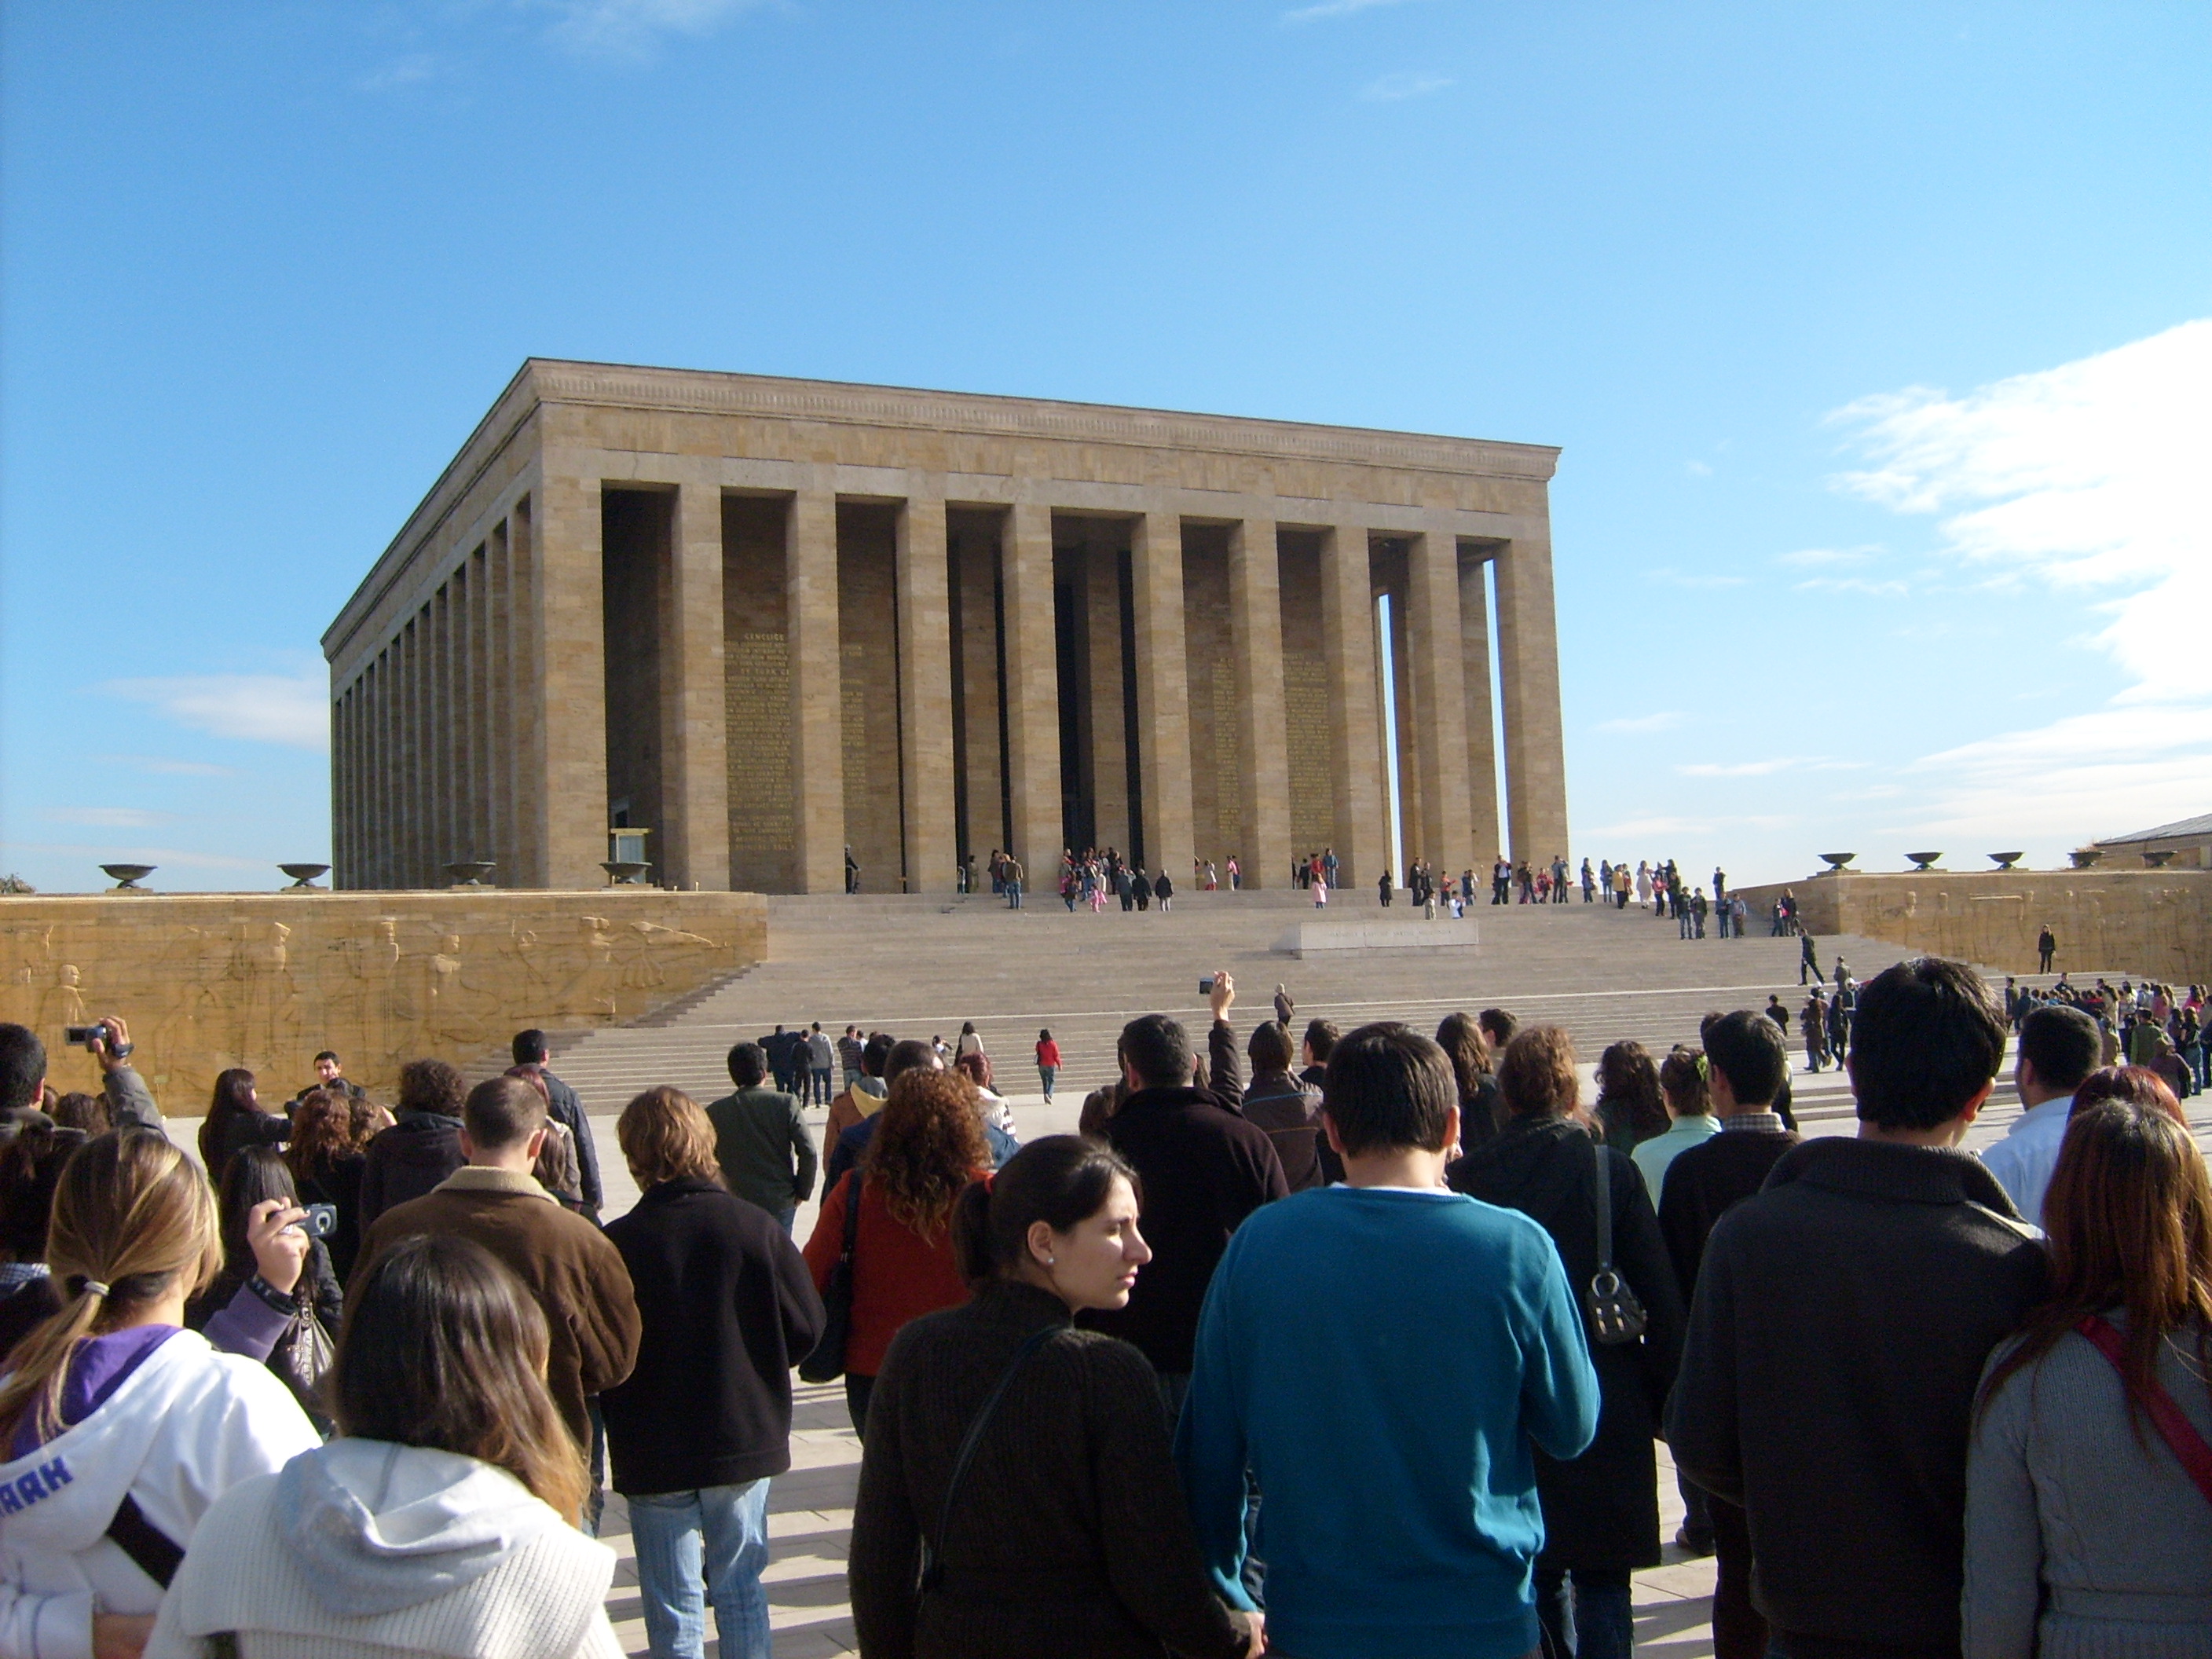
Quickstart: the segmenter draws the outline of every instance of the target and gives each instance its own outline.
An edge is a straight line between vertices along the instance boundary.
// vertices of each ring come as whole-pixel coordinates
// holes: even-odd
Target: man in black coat
[[[516,1066],[535,1066],[548,1091],[550,1117],[568,1127],[575,1144],[579,1166],[581,1201],[587,1218],[596,1219],[602,1206],[604,1192],[598,1151],[580,1100],[574,1089],[547,1069],[549,1049],[544,1032],[532,1028],[516,1034],[510,1049]]]
[[[1847,1063],[1861,1121],[1858,1139],[1820,1138],[1790,1150],[1774,1165],[1761,1191],[1719,1218],[1698,1267],[1688,1340],[1666,1428],[1679,1466],[1705,1490],[1745,1508],[1759,1571],[1755,1598],[1780,1651],[1798,1659],[1928,1659],[1960,1653],[1966,1462],[1973,1401],[1985,1360],[2044,1293],[2045,1253],[1994,1176],[1960,1144],[1989,1095],[2005,1048],[2003,1016],[1987,985],[1965,963],[1922,957],[1887,969],[1862,991]]]
[[[1723,1132],[1678,1154],[1668,1168],[1657,1217],[1686,1305],[1692,1303],[1707,1239],[1722,1214],[1759,1192],[1774,1164],[1800,1140],[1773,1109],[1788,1077],[1788,1061],[1780,1026],[1767,1015],[1739,1011],[1709,1020],[1700,1032],[1714,1109]],[[1689,1508],[1692,1490],[1705,1500],[1706,1538],[1677,1540],[1688,1545],[1705,1541],[1716,1555],[1717,1571],[1711,1619],[1715,1659],[1763,1659],[1770,1640],[1766,1622],[1750,1598],[1753,1552],[1743,1509],[1692,1486],[1683,1494]]]
[[[1188,1382],[1199,1315],[1212,1273],[1238,1224],[1253,1210],[1289,1192],[1281,1164],[1268,1135],[1214,1094],[1191,1087],[1194,1050],[1182,1024],[1157,1013],[1132,1021],[1121,1033],[1118,1053],[1128,1094],[1104,1127],[1105,1138],[1137,1170],[1143,1188],[1139,1227],[1154,1253],[1123,1309],[1085,1316],[1085,1322],[1134,1344],[1152,1361],[1171,1412],[1179,1410]],[[1212,995],[1215,1023],[1224,1027],[1235,988],[1228,975],[1218,975]]]

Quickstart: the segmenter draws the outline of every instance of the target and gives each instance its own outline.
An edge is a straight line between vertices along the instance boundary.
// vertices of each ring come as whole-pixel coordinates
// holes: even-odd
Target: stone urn
[[[2018,851],[2005,853],[1990,853],[1986,854],[2000,871],[2009,871],[2025,854]]]
[[[489,884],[484,880],[496,866],[492,860],[459,860],[446,864],[444,867],[455,886],[479,887]]]
[[[2074,868],[2082,870],[2090,869],[2103,857],[2103,848],[2093,848],[2076,849],[2069,855]]]
[[[111,891],[145,891],[137,884],[153,872],[157,866],[132,864],[106,864],[99,866],[118,884]]]
[[[283,890],[323,890],[315,887],[316,878],[326,874],[331,866],[325,864],[306,863],[288,863],[276,866],[282,873],[293,878],[292,886]]]
[[[1825,873],[1839,874],[1856,856],[1856,853],[1826,853],[1817,855],[1830,867]]]
[[[2142,854],[2144,864],[2150,868],[2163,868],[2169,865],[2176,855],[2175,849],[2148,850]]]
[[[608,873],[611,885],[642,884],[641,878],[651,866],[648,862],[633,860],[611,860],[602,862],[601,867]]]
[[[1905,855],[1914,866],[1917,872],[1929,872],[1943,854],[1939,852],[1924,852],[1914,853],[1909,852]]]

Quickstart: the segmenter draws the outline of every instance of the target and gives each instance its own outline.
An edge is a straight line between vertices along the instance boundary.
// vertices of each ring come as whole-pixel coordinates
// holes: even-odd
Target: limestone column
[[[427,793],[423,783],[424,745],[421,743],[422,696],[422,689],[423,618],[420,613],[410,617],[400,639],[402,704],[398,750],[401,781],[398,885],[410,889],[421,885],[420,871],[424,860],[422,826]]]
[[[1562,721],[1550,545],[1547,537],[1515,538],[1496,558],[1499,672],[1506,752],[1507,802],[1511,855],[1532,865],[1569,855]]]
[[[1000,542],[1001,578],[1004,591],[1007,760],[1014,854],[1025,867],[1030,888],[1039,890],[1055,876],[1059,853],[1063,849],[1058,668],[1052,522],[1049,507],[1024,502],[1011,508]]]
[[[1465,682],[1471,831],[1474,866],[1480,880],[1487,879],[1489,863],[1505,849],[1500,830],[1497,783],[1494,717],[1492,696],[1489,607],[1486,580],[1486,557],[1462,553],[1459,572],[1462,662]]]
[[[470,678],[471,690],[469,715],[473,758],[470,793],[473,844],[470,857],[479,860],[493,859],[496,843],[492,828],[494,787],[499,759],[492,742],[489,708],[491,672],[489,601],[490,550],[489,542],[477,549],[471,560],[469,581]]]
[[[798,780],[794,815],[796,836],[793,870],[798,891],[833,894],[843,890],[844,815],[842,672],[836,496],[829,467],[823,466],[792,499],[786,535],[786,605],[792,709],[793,766]]]
[[[525,803],[534,821],[544,885],[558,890],[592,890],[606,885],[601,865],[608,856],[602,497],[599,479],[556,474],[548,454],[547,473],[536,505],[530,619],[534,627],[533,744]]]
[[[348,692],[339,692],[333,697],[331,713],[331,885],[334,890],[346,886],[350,872],[351,810],[356,787],[351,746],[351,698]]]
[[[952,662],[957,674],[959,729],[956,735],[964,820],[958,827],[967,851],[981,868],[991,848],[1006,848],[1011,835],[1005,810],[1008,797],[1002,775],[998,585],[1002,532],[978,534],[972,519],[963,532],[951,540],[947,562],[952,581],[951,630]]]
[[[1341,884],[1373,886],[1388,864],[1375,644],[1375,624],[1367,529],[1358,522],[1336,526],[1324,536],[1321,558],[1324,648],[1328,665],[1330,758],[1334,799],[1335,841]],[[1392,870],[1393,880],[1403,883],[1403,871]]]
[[[1422,782],[1420,842],[1425,853],[1439,869],[1457,872],[1471,865],[1474,856],[1471,824],[1466,698],[1456,535],[1440,527],[1421,534],[1409,554],[1407,630],[1419,720],[1414,733]]]
[[[432,599],[428,708],[430,744],[428,831],[431,852],[425,884],[434,887],[448,884],[443,866],[462,856],[454,850],[454,756],[457,711],[453,692],[453,589],[450,580],[439,586]]]
[[[522,885],[524,861],[514,819],[516,764],[510,696],[515,676],[511,646],[511,587],[514,519],[512,514],[495,526],[488,549],[487,716],[491,759],[488,856],[497,862],[493,880],[502,888]]]
[[[1084,520],[1082,526],[1090,720],[1086,749],[1091,775],[1096,839],[1101,847],[1113,848],[1127,858],[1138,838],[1130,796],[1130,773],[1125,700],[1127,690],[1122,623],[1121,527],[1097,520]]]
[[[660,865],[664,879],[679,887],[724,891],[730,888],[728,782],[724,635],[722,493],[719,484],[685,483],[679,489],[661,620],[661,738],[665,795]]]
[[[1181,519],[1175,512],[1146,512],[1133,524],[1132,561],[1141,818],[1146,866],[1154,875],[1164,869],[1177,885],[1188,883],[1193,853],[1191,763]]]
[[[908,892],[950,892],[955,890],[957,843],[953,764],[950,618],[945,509],[940,485],[918,478],[916,489],[898,510],[896,547],[900,758],[905,803],[903,858]]]
[[[1284,681],[1279,563],[1276,521],[1271,517],[1248,519],[1231,527],[1228,557],[1232,652],[1241,775],[1236,781],[1246,844],[1239,850],[1246,873],[1258,887],[1279,887],[1287,883],[1291,849],[1286,703]]]

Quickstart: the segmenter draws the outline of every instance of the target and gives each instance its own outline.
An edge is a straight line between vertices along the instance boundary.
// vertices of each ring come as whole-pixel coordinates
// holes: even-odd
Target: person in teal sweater
[[[1600,1395],[1578,1304],[1549,1236],[1531,1218],[1445,1190],[1443,1167],[1459,1139],[1457,1095],[1451,1066],[1437,1044],[1400,1024],[1382,1023],[1347,1035],[1333,1051],[1325,1083],[1325,1133],[1344,1161],[1346,1184],[1299,1193],[1254,1212],[1237,1230],[1212,1279],[1200,1321],[1192,1376],[1176,1449],[1196,1533],[1218,1589],[1235,1607],[1252,1607],[1241,1580],[1248,1547],[1263,1557],[1269,1649],[1304,1659],[1519,1659],[1540,1644],[1530,1570],[1544,1539],[1530,1445],[1563,1460],[1581,1454],[1595,1435]],[[1246,1538],[1247,1468],[1261,1491],[1259,1536]]]

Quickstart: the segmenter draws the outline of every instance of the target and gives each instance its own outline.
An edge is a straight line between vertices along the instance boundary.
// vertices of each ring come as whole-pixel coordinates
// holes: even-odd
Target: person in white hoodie
[[[550,1340],[541,1309],[510,1272],[479,1245],[453,1235],[424,1234],[395,1242],[357,1279],[331,1379],[338,1439],[294,1458],[280,1472],[241,1482],[210,1508],[161,1612],[145,1659],[210,1659],[241,1651],[264,1659],[422,1654],[444,1659],[621,1659],[605,1606],[616,1554],[574,1528],[587,1483],[584,1460],[543,1381]]]
[[[238,1481],[276,1469],[319,1439],[284,1384],[256,1359],[216,1352],[203,1335],[182,1328],[185,1304],[222,1265],[215,1203],[204,1176],[161,1133],[133,1128],[94,1139],[72,1157],[56,1187],[46,1256],[61,1308],[15,1346],[0,1396],[0,1650],[4,1659],[105,1659],[138,1653],[172,1576],[209,1505]]]

